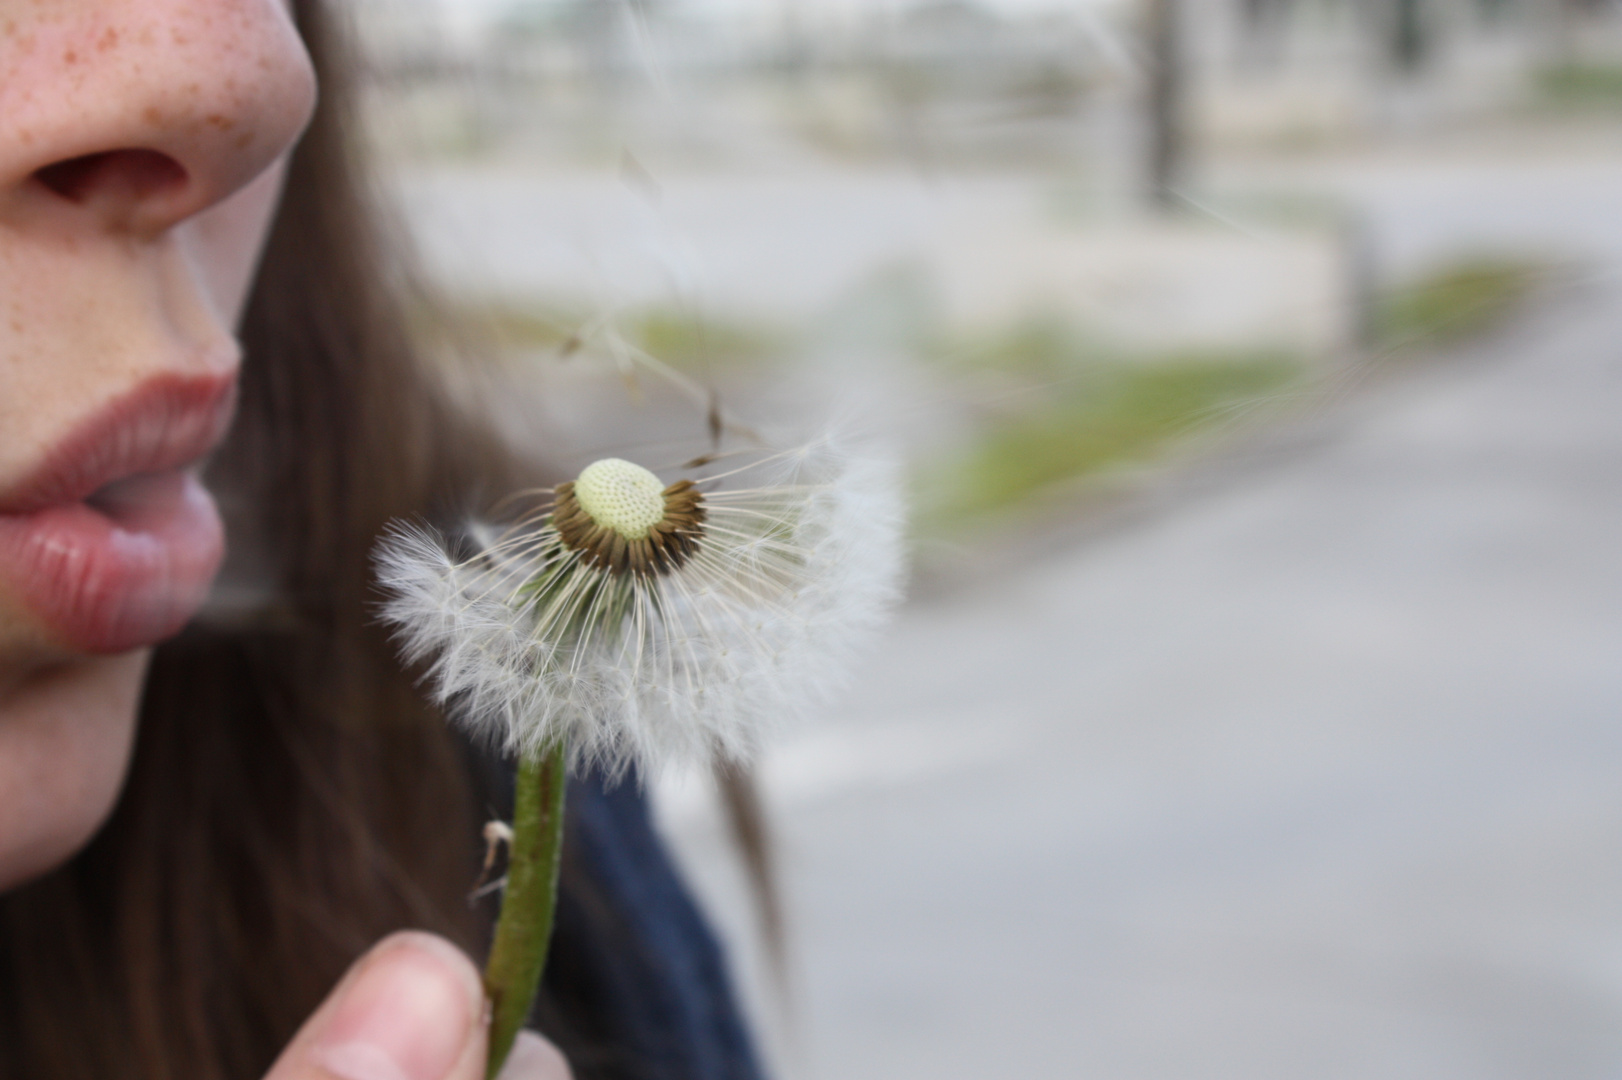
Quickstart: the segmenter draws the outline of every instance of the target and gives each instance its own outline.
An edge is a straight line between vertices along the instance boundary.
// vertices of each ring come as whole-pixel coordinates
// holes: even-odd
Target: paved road
[[[1129,1080],[1613,1080],[1622,1073],[1622,303],[1610,234],[1622,232],[1622,169],[1610,165],[1611,184],[1539,187],[1540,200],[1566,192],[1554,246],[1584,247],[1598,271],[1501,339],[1366,385],[1275,438],[1179,484],[1137,521],[1067,549],[1024,553],[996,574],[907,610],[842,717],[785,745],[768,765],[798,941],[799,1028],[777,1051],[791,1076],[819,1080],[964,1080],[993,1077]],[[1488,181],[1472,219],[1446,181],[1420,186],[1434,207],[1372,181],[1363,189],[1379,235],[1401,240],[1393,260],[1522,229]],[[715,826],[668,791],[670,827],[724,923],[742,918]]]
[[[654,306],[821,335],[875,294],[902,289],[908,314],[931,321],[914,332],[1000,328],[1035,315],[1073,317],[1101,338],[1141,349],[1247,347],[1258,341],[1315,350],[1340,336],[1341,261],[1333,229],[1232,226],[1214,221],[1161,223],[1093,198],[1091,186],[1041,173],[960,174],[927,178],[901,170],[818,169],[748,172],[662,171],[655,187],[633,185],[608,172],[442,165],[404,170],[397,190],[429,263],[452,291],[599,311]]]

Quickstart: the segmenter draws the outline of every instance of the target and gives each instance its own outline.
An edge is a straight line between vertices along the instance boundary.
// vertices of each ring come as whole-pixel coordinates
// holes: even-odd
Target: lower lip
[[[66,647],[82,652],[110,654],[150,645],[176,633],[201,608],[224,552],[223,529],[216,506],[196,476],[185,470],[123,480],[83,502],[51,506],[25,514],[0,514],[0,579]]]

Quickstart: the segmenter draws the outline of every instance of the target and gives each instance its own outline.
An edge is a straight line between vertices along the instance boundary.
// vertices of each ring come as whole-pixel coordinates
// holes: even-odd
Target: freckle
[[[105,52],[117,46],[119,39],[119,34],[117,30],[113,28],[107,29],[98,42],[97,47],[99,51]]]
[[[160,123],[162,119],[162,115],[158,108],[154,106],[149,106],[142,112],[142,117],[145,122],[156,125]]]
[[[238,149],[246,149],[253,141],[253,133],[250,131],[244,131],[235,139],[235,147]]]
[[[71,65],[78,63],[78,56],[76,52],[70,49],[63,54],[63,61],[67,64]]]
[[[224,131],[229,129],[235,126],[235,121],[229,117],[218,113],[212,113],[205,116],[205,122],[212,126]]]

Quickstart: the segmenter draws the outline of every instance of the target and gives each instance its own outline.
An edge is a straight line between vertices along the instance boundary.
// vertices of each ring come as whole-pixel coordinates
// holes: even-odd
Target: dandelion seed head
[[[682,566],[699,550],[706,513],[703,495],[689,479],[664,487],[651,471],[619,459],[603,459],[587,467],[577,479],[557,487],[550,522],[561,542],[594,568],[616,574],[664,574]]]
[[[899,597],[902,508],[896,469],[884,462],[853,457],[831,444],[821,444],[703,480],[682,479],[666,486],[641,466],[611,458],[593,465],[515,528],[473,525],[465,537],[478,551],[466,560],[450,556],[443,538],[421,529],[397,526],[378,547],[379,580],[389,595],[383,616],[397,628],[405,658],[426,665],[428,687],[450,715],[476,736],[513,753],[535,754],[563,738],[575,764],[592,764],[615,776],[634,763],[645,776],[676,760],[745,759],[757,749],[764,729],[822,706],[840,687]]]

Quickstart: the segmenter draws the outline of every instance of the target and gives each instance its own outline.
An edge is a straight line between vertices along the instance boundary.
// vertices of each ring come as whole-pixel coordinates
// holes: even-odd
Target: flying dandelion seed
[[[618,776],[634,763],[646,773],[674,760],[745,759],[757,748],[762,727],[827,702],[899,596],[901,504],[896,473],[888,464],[854,457],[823,442],[795,452],[752,461],[715,476],[664,483],[644,467],[615,458],[597,461],[510,528],[477,525],[467,531],[472,553],[458,559],[438,536],[417,527],[396,527],[378,550],[379,580],[390,595],[384,617],[398,629],[407,660],[426,663],[433,694],[474,735],[522,757],[561,743],[572,761]]]

